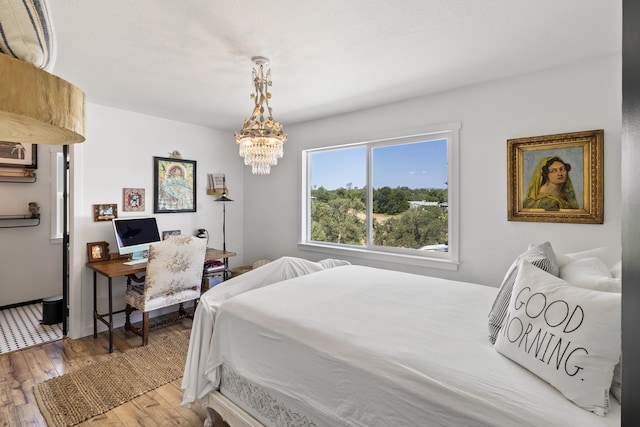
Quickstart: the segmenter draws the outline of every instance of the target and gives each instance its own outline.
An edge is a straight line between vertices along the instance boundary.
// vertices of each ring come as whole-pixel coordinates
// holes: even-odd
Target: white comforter
[[[495,288],[359,266],[343,266],[288,280],[233,297],[219,307],[209,353],[205,375],[211,386],[219,385],[219,368],[223,363],[254,383],[291,398],[312,409],[318,425],[387,426],[441,425],[446,426],[564,426],[619,425],[620,407],[615,401],[607,417],[599,417],[574,405],[548,384],[494,350],[487,339],[487,314],[495,296]]]
[[[187,405],[203,397],[214,388],[207,376],[207,372],[216,370],[213,368],[207,368],[207,364],[210,359],[211,348],[215,317],[219,307],[222,303],[233,296],[277,282],[330,268],[350,264],[346,261],[331,259],[314,262],[299,258],[291,257],[282,257],[256,269],[217,285],[205,293],[200,300],[194,316],[188,352],[182,384],[184,390],[182,404]]]

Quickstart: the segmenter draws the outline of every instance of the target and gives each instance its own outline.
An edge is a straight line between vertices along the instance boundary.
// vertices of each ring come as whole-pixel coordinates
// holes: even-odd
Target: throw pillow
[[[586,258],[591,257],[595,257],[601,260],[608,265],[609,259],[613,256],[610,251],[608,247],[600,247],[573,253],[563,254],[555,253],[558,266],[562,267],[567,264],[578,259]]]
[[[30,63],[39,68],[50,71],[55,63],[56,51],[55,37],[53,25],[47,6],[47,2],[43,0],[11,0],[0,2],[0,15],[2,19],[0,26],[0,52]]]
[[[610,269],[611,276],[614,278],[621,278],[622,274],[622,270],[621,261],[618,261],[617,263],[613,265]]]
[[[619,278],[613,278],[607,265],[602,261],[595,257],[588,257],[575,260],[560,268],[560,273],[559,277],[568,282],[572,285],[584,288],[610,292],[621,292],[621,283]]]
[[[530,246],[527,251],[520,255],[518,257],[510,267],[505,275],[488,316],[489,338],[491,345],[495,343],[497,335],[499,331],[507,312],[507,307],[518,272],[518,260],[525,259],[535,266],[556,276],[560,273],[556,261],[555,254],[549,241],[544,243]]]
[[[600,415],[605,415],[609,408],[609,392],[615,367],[620,358],[621,340],[620,318],[621,314],[621,295],[617,293],[595,291],[572,286],[563,280],[535,267],[525,260],[521,260],[518,267],[519,272],[513,290],[504,324],[497,338],[495,346],[497,351],[526,368],[556,388],[566,397],[579,406]]]

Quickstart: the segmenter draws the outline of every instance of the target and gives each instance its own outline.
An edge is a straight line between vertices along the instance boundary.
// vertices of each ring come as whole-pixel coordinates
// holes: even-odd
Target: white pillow
[[[566,254],[555,254],[557,263],[559,267],[562,267],[569,263],[578,259],[593,257],[595,257],[607,264],[610,254],[610,250],[606,247],[601,247],[597,248],[591,249],[584,251]]]
[[[497,351],[526,368],[555,387],[566,397],[579,406],[600,415],[605,415],[609,408],[609,392],[615,367],[619,360],[621,349],[621,294],[595,291],[571,286],[565,281],[535,267],[525,260],[521,260],[504,324],[498,335],[495,347]]]
[[[610,271],[606,264],[596,257],[587,257],[578,259],[567,264],[560,268],[560,272],[559,277],[572,285],[588,289],[611,292],[621,292],[621,284],[620,279],[612,278]]]
[[[621,261],[618,261],[617,263],[613,265],[610,269],[611,276],[614,278],[621,278],[622,274],[622,269],[621,271],[622,266],[621,265]]]
[[[518,260],[523,259],[527,260],[537,267],[549,272],[557,277],[559,270],[556,263],[555,254],[549,241],[544,243],[535,245],[530,245],[527,251],[518,256],[506,272],[488,316],[489,340],[491,344],[495,343],[496,338],[507,312],[507,308],[518,271]]]

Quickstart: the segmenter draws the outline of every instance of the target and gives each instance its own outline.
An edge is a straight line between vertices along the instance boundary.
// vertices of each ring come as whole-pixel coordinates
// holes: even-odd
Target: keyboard
[[[148,258],[143,258],[141,259],[133,260],[126,262],[123,263],[126,265],[135,265],[145,263],[148,261]]]

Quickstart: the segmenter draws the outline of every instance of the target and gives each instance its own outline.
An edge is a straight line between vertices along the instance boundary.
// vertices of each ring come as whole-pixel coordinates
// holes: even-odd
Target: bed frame
[[[204,422],[204,427],[264,427],[264,425],[248,414],[241,408],[217,390],[213,390],[204,398],[202,403],[206,404],[208,418]]]

